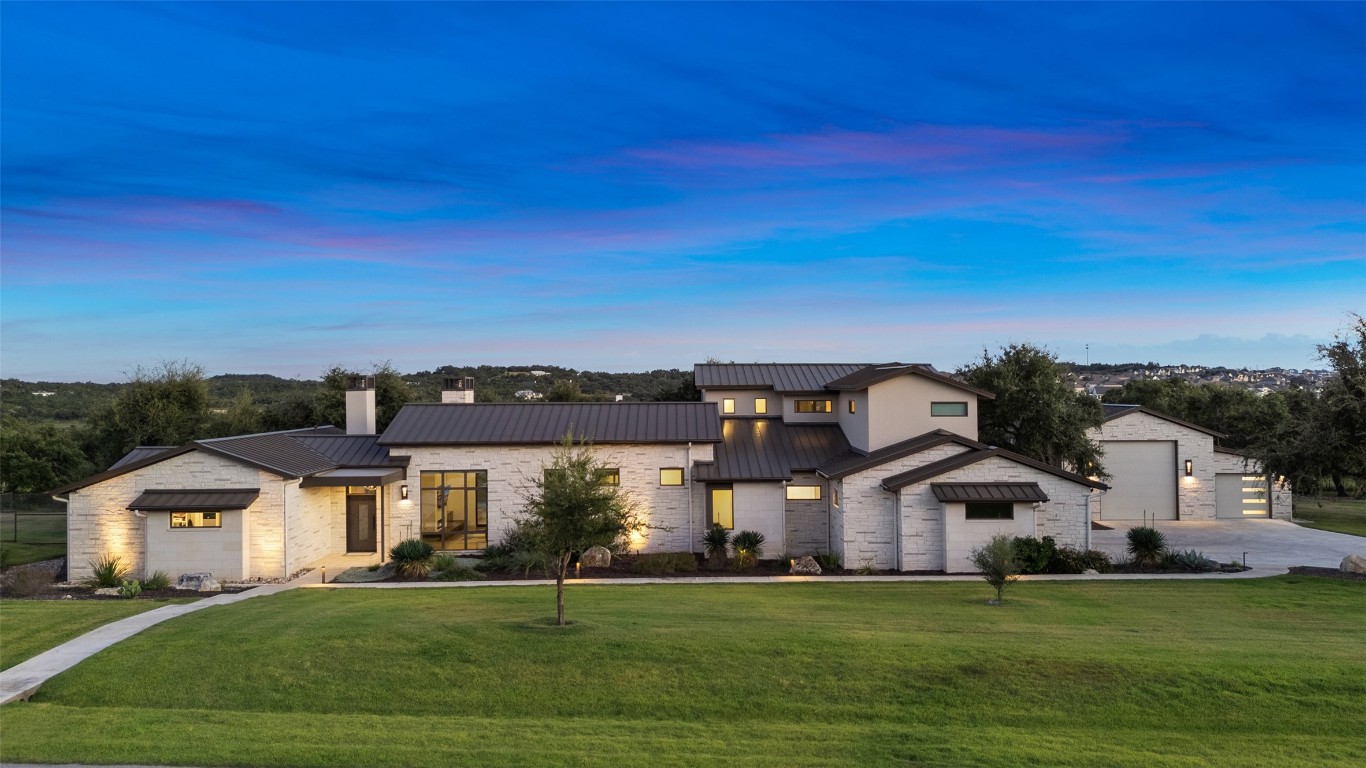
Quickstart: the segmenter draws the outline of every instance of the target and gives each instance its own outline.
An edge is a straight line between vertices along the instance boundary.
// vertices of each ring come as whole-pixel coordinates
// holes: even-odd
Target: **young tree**
[[[1087,437],[1087,429],[1101,424],[1102,410],[1098,401],[1084,394],[1075,393],[1064,381],[1065,370],[1052,354],[1028,344],[1010,344],[995,357],[985,350],[977,363],[960,368],[957,372],[967,383],[995,394],[996,399],[979,399],[979,440],[1060,467],[1070,465],[1089,475],[1107,477],[1101,465],[1101,448]]]
[[[520,528],[534,543],[534,548],[545,555],[555,569],[557,624],[565,625],[564,584],[573,555],[594,546],[610,547],[629,534],[637,525],[634,502],[617,486],[610,483],[604,466],[594,456],[590,447],[585,444],[576,445],[571,431],[565,435],[551,461],[527,492]]]
[[[1006,534],[996,534],[985,544],[972,550],[970,556],[971,563],[982,573],[982,577],[996,590],[995,604],[1003,602],[1003,594],[1005,587],[1017,578],[1021,570],[1013,538]]]

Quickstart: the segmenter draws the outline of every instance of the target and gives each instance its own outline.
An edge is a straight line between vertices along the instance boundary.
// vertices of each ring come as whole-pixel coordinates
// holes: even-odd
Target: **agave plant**
[[[1201,551],[1191,550],[1176,551],[1169,554],[1169,564],[1186,571],[1195,572],[1206,572],[1213,571],[1218,567],[1218,563],[1207,557]]]
[[[414,539],[403,540],[390,549],[390,557],[394,564],[398,575],[402,577],[415,578],[424,578],[430,571],[433,549],[431,545],[419,539]]]
[[[128,567],[119,556],[110,554],[88,562],[92,572],[90,584],[98,588],[118,588],[122,586],[124,577],[129,571]]]
[[[708,560],[714,563],[721,563],[725,561],[727,554],[727,548],[730,543],[731,536],[729,531],[719,525],[713,525],[702,537],[705,554]]]
[[[738,532],[733,536],[731,541],[735,557],[735,564],[737,568],[745,568],[752,567],[762,555],[762,548],[765,538],[760,532],[746,530]]]
[[[1160,562],[1166,549],[1165,536],[1153,527],[1141,526],[1132,528],[1127,532],[1127,550],[1137,565],[1153,565]]]

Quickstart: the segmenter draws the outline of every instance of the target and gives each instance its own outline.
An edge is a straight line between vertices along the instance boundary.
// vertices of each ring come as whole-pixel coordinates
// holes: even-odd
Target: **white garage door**
[[[1269,516],[1267,497],[1266,480],[1260,476],[1229,473],[1216,474],[1216,517],[1221,518],[1241,519],[1247,517],[1259,517],[1264,518]]]
[[[1171,520],[1177,519],[1177,446],[1175,441],[1106,441],[1103,445],[1105,452],[1103,464],[1113,477],[1108,482],[1112,488],[1101,498],[1101,518],[1111,520],[1138,520],[1142,519]]]

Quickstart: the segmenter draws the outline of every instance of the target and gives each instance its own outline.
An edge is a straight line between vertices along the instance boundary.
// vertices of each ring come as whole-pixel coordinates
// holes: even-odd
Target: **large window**
[[[950,417],[966,417],[968,414],[968,402],[931,402],[931,416]]]
[[[828,413],[832,412],[832,400],[794,400],[794,411],[801,414],[812,413]]]
[[[970,520],[1014,520],[1014,505],[1010,502],[966,502],[965,507],[965,519]]]
[[[767,398],[754,398],[754,412],[758,415],[765,415],[767,412]]]
[[[733,487],[729,485],[723,486],[709,486],[708,509],[709,526],[718,525],[728,530],[734,529]]]
[[[822,497],[821,486],[817,485],[790,485],[786,487],[786,500],[820,500]]]
[[[221,528],[222,516],[221,512],[170,512],[170,529],[209,528]]]
[[[661,468],[659,483],[662,486],[682,486],[684,483],[684,470],[681,468]]]
[[[421,472],[421,537],[437,550],[474,550],[487,548],[488,509],[487,470],[464,470],[427,472]]]

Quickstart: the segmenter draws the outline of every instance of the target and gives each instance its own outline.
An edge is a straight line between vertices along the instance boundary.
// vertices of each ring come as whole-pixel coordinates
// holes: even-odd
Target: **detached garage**
[[[1113,476],[1110,490],[1101,498],[1101,520],[1178,520],[1178,442],[1174,440],[1135,441],[1131,440],[1105,441],[1104,464]]]
[[[1269,517],[1269,503],[1266,478],[1258,475],[1251,475],[1240,473],[1217,473],[1216,478],[1216,517],[1222,519],[1264,518]]]

